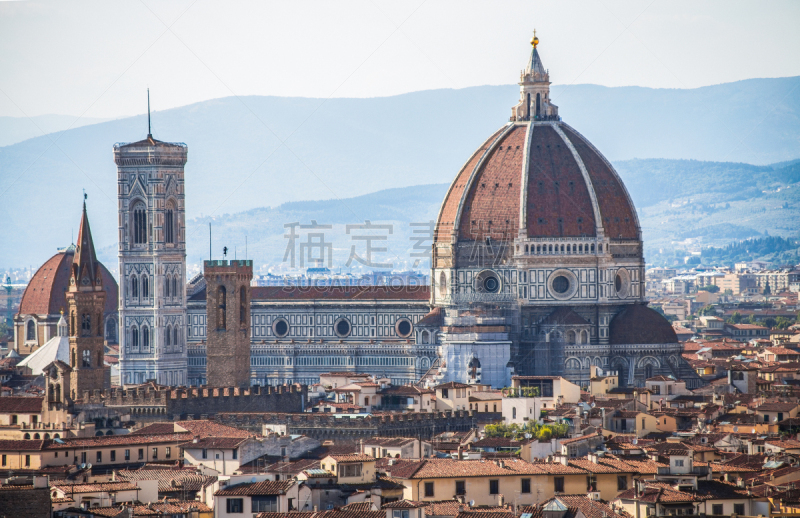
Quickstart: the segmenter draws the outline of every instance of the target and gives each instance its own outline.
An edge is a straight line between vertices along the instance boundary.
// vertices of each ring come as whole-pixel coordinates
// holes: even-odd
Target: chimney
[[[462,459],[462,447],[463,446],[459,445],[457,451],[457,459],[460,460]]]
[[[504,496],[501,494],[499,494],[498,497],[498,506],[501,507],[504,505]]]

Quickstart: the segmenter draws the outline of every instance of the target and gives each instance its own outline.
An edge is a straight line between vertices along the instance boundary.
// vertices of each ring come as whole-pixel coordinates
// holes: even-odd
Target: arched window
[[[147,243],[147,214],[145,204],[139,201],[134,207],[132,211],[132,232],[133,244],[139,245]]]
[[[70,366],[72,367],[76,367],[77,365],[76,350],[74,349],[72,350]]]
[[[239,291],[240,295],[240,309],[239,307],[240,326],[244,326],[246,323],[246,311],[245,313],[246,305],[246,290],[242,286]]]
[[[645,366],[645,379],[648,379],[653,377],[653,365],[649,364]]]
[[[166,243],[174,243],[174,213],[173,208],[170,204],[165,213],[164,230]]]
[[[166,276],[165,279],[165,297],[168,298],[170,297],[170,276]]]
[[[218,315],[217,328],[222,330],[226,329],[226,312],[227,294],[226,289],[223,285],[218,288]]]
[[[177,279],[178,281],[178,277],[176,274],[172,279],[172,296],[176,298],[180,297],[179,296],[178,285]]]
[[[113,319],[109,319],[106,324],[106,338],[108,342],[117,342],[116,331],[116,323]]]
[[[91,367],[91,363],[90,352],[88,349],[84,349],[82,353],[82,367]]]
[[[576,342],[576,335],[574,331],[570,330],[567,334],[567,343],[570,344],[575,344]]]
[[[149,282],[148,275],[143,273],[142,278],[142,298],[145,299],[149,298]]]
[[[132,299],[137,299],[139,296],[139,288],[138,290],[139,284],[138,278],[135,274],[131,277],[130,284],[130,294]]]
[[[177,347],[178,345],[178,327],[177,325],[173,327],[173,332],[172,330],[173,336],[173,342],[172,340],[173,345]]]
[[[438,286],[440,298],[441,297],[445,297],[446,296],[448,292],[447,285],[447,278],[445,272],[441,272],[439,280],[439,288]]]
[[[103,367],[104,361],[103,355],[103,351],[98,351],[97,354],[97,366],[99,367]]]
[[[35,324],[33,320],[29,320],[26,325],[27,326],[26,335],[26,340],[35,340]]]
[[[139,332],[138,328],[139,327],[133,326],[131,330],[131,348],[137,350],[138,352],[139,344]]]
[[[81,336],[91,336],[91,316],[88,314],[82,314],[81,323]]]
[[[143,326],[141,331],[142,335],[142,352],[149,352],[150,342],[150,334],[148,326]]]
[[[165,332],[165,344],[168,349],[171,344],[171,326],[167,325]]]

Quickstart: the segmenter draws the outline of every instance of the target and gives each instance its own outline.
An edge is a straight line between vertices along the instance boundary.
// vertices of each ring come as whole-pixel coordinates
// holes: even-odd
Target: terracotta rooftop
[[[285,494],[297,481],[289,480],[287,481],[265,481],[253,483],[245,483],[228,486],[215,492],[213,496],[265,496]]]
[[[42,412],[42,405],[44,398],[40,397],[10,396],[3,397],[0,397],[0,413],[16,414],[17,413],[28,413],[33,414]]]

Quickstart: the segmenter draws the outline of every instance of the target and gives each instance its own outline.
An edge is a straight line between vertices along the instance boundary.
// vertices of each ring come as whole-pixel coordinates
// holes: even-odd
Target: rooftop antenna
[[[209,221],[209,261],[213,260],[212,259],[212,237],[211,228],[211,224]]]
[[[148,118],[148,133],[147,138],[152,140],[151,127],[150,106],[149,87],[147,89],[147,96]]]

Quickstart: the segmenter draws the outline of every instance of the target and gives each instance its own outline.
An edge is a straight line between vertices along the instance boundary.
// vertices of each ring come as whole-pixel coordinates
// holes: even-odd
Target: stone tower
[[[251,293],[250,284],[253,275],[252,260],[242,260],[224,261],[204,261],[204,274],[206,285],[207,337],[207,385],[219,387],[224,386],[250,387],[250,307]]]
[[[107,388],[110,377],[104,363],[103,315],[106,295],[103,286],[101,268],[96,256],[84,202],[76,249],[70,272],[69,286],[66,296],[69,319],[69,358],[72,371],[70,382],[70,394],[73,401],[81,396],[83,391]]]
[[[114,157],[118,170],[119,255],[120,377],[122,385],[142,383],[149,379],[165,385],[182,385],[187,383],[186,318],[186,278],[184,172],[188,152],[186,144],[161,142],[148,135],[146,139],[134,143],[114,145]]]

